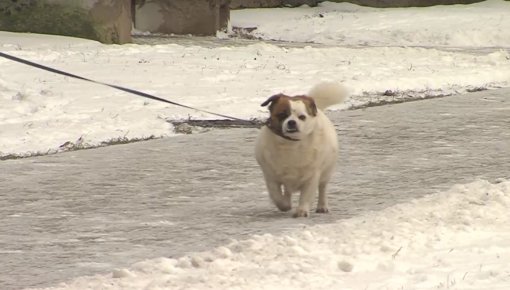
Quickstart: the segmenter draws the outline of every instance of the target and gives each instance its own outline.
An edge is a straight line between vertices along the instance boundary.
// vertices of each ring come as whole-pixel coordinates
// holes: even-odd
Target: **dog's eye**
[[[280,120],[283,120],[287,118],[288,114],[286,112],[282,112],[277,114],[277,118]]]
[[[300,115],[298,118],[303,121],[307,118],[306,117],[305,115]]]

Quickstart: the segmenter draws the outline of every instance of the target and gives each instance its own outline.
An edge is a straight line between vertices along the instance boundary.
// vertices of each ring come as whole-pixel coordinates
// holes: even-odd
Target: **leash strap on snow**
[[[252,123],[251,121],[246,120],[221,114],[216,113],[201,109],[196,108],[182,104],[168,100],[146,93],[136,90],[120,86],[110,84],[90,79],[53,68],[33,62],[20,58],[1,52],[0,53],[0,57],[1,57],[20,63],[37,68],[54,73],[81,80],[110,87],[129,93],[150,99],[166,103],[185,108],[205,113],[212,115],[233,120]]]

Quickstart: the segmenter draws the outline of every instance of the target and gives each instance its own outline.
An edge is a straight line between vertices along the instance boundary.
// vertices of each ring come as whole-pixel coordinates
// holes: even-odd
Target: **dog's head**
[[[312,132],[315,127],[317,112],[317,108],[313,99],[310,97],[303,95],[293,97],[282,94],[278,94],[270,97],[260,105],[265,106],[269,105],[270,116],[267,125],[273,132],[285,138],[295,140],[301,140]]]

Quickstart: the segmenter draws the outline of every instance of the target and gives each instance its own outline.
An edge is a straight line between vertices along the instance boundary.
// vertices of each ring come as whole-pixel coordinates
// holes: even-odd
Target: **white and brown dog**
[[[337,135],[334,126],[321,110],[327,107],[344,101],[347,95],[344,87],[338,83],[326,82],[316,85],[307,95],[289,96],[282,94],[272,96],[262,103],[262,107],[269,105],[270,116],[265,126],[261,129],[256,141],[255,155],[263,173],[271,200],[282,211],[289,211],[291,207],[291,193],[300,192],[299,205],[293,216],[298,217],[305,217],[309,215],[310,205],[318,191],[319,195],[316,213],[328,213],[328,207],[326,187],[333,173],[336,163],[338,148]]]

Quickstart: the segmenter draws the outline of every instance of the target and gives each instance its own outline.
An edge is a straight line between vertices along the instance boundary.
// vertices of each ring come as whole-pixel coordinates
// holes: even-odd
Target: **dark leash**
[[[146,93],[136,90],[120,86],[94,80],[53,68],[33,62],[20,58],[1,52],[0,53],[0,57],[1,57],[20,63],[37,68],[50,72],[85,81],[106,86],[139,96],[150,99],[185,108],[205,113],[212,115],[245,123],[254,123],[254,121],[246,120],[205,110],[196,108],[168,100]]]

